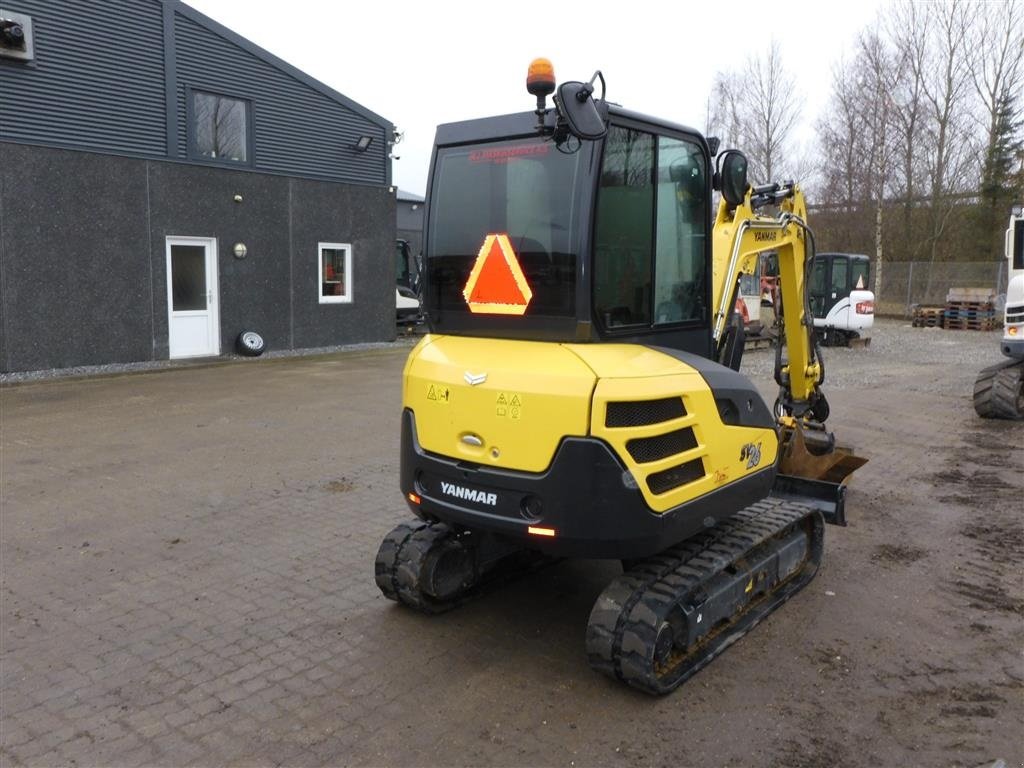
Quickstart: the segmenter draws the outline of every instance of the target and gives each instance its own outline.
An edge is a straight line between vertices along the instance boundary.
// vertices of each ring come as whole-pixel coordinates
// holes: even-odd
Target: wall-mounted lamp
[[[247,246],[241,242],[237,242],[233,247],[233,253],[236,258],[240,259],[244,259],[247,255]]]
[[[359,152],[365,152],[369,147],[373,141],[373,137],[364,135],[360,137],[357,141],[355,145],[355,150]]]

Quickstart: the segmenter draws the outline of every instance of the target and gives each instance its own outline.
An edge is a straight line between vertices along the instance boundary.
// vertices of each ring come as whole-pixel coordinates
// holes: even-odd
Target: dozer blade
[[[835,445],[831,434],[817,431],[805,433],[803,426],[795,420],[788,420],[783,425],[783,435],[779,471],[772,492],[772,496],[804,503],[820,511],[827,523],[846,526],[845,511],[845,500],[846,482],[855,470],[867,463],[867,459],[855,455],[850,448]]]

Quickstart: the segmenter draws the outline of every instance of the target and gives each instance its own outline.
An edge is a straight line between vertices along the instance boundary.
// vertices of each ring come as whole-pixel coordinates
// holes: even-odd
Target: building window
[[[349,244],[327,243],[318,243],[319,259],[319,282],[320,286],[319,303],[347,303],[352,301],[352,249]]]
[[[196,91],[193,94],[192,124],[193,132],[193,149],[196,157],[238,163],[249,163],[249,106],[247,101]]]

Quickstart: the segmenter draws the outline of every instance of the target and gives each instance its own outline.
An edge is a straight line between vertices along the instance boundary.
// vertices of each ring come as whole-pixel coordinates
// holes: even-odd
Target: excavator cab
[[[599,139],[582,139],[570,132],[560,136],[557,113],[548,113],[540,130],[529,113],[439,127],[428,198],[425,308],[436,333],[557,342],[642,342],[711,357],[710,324],[710,154],[706,140],[695,131],[602,105],[600,112],[607,129]]]

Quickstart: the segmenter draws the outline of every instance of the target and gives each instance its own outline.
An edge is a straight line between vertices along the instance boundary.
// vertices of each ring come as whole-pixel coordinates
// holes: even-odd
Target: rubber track
[[[818,564],[803,568],[739,615],[735,622],[706,638],[686,655],[674,657],[668,669],[656,669],[653,658],[658,629],[671,612],[692,597],[699,597],[700,586],[717,573],[755,547],[816,513],[804,505],[769,498],[744,509],[711,532],[693,538],[640,563],[616,579],[602,593],[591,612],[586,638],[588,660],[594,669],[651,694],[669,693],[708,663],[813,577]],[[819,516],[815,523],[819,536],[823,524]],[[809,556],[813,557],[814,541],[809,543]]]
[[[467,589],[453,598],[441,600],[423,591],[420,576],[427,559],[436,548],[454,544],[458,546],[456,535],[447,524],[416,521],[400,524],[383,539],[375,561],[375,580],[385,597],[425,614],[434,615],[454,609],[483,592],[557,561],[526,549],[508,555],[488,568],[485,573],[475,573],[475,582]]]
[[[429,523],[418,521],[398,524],[383,540],[375,560],[375,581],[386,597],[426,614],[438,614],[454,608],[464,602],[464,596],[451,600],[441,601],[425,593],[421,588],[420,575],[426,557],[431,550],[453,535],[449,527],[441,523]]]

